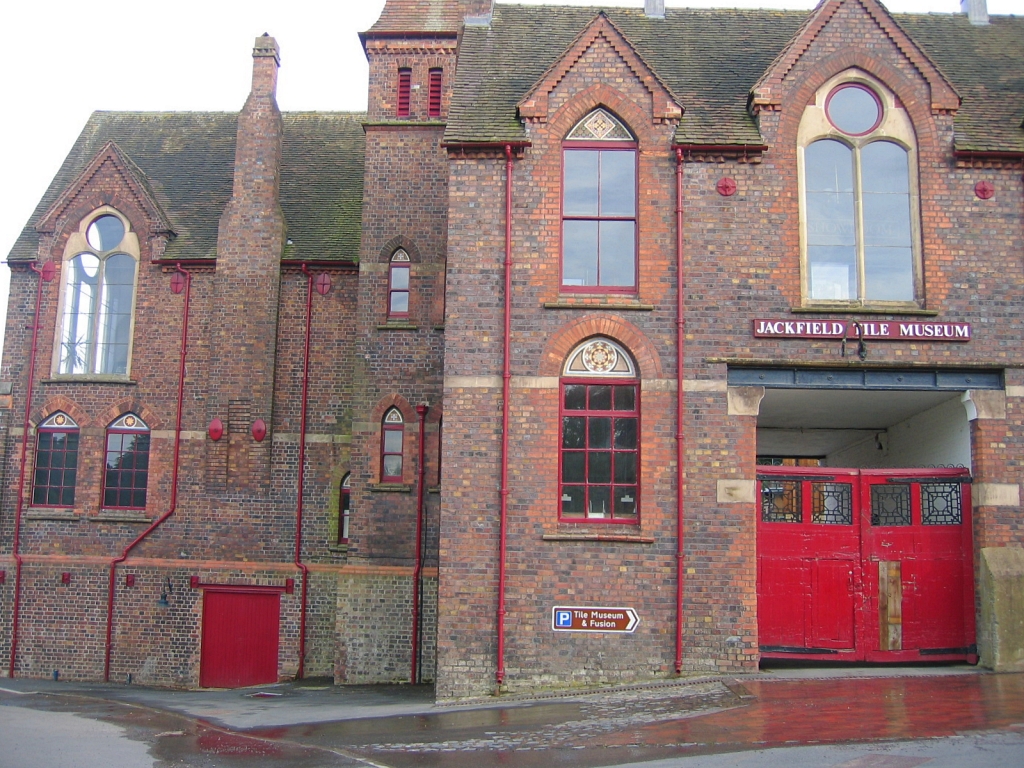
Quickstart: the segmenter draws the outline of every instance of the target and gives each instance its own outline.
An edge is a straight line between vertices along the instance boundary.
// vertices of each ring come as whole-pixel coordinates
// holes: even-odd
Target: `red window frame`
[[[613,293],[634,294],[638,291],[639,237],[638,215],[639,211],[639,171],[637,145],[631,141],[594,141],[570,140],[562,144],[562,194],[560,199],[561,241],[560,288],[562,292],[574,293]],[[632,215],[604,215],[600,210],[601,189],[600,168],[601,155],[606,152],[631,153],[634,163],[634,202]],[[598,152],[599,172],[597,196],[599,209],[596,214],[579,215],[566,213],[566,192],[568,188],[566,176],[566,155],[571,152]],[[632,284],[627,285],[607,285],[602,282],[600,231],[602,222],[633,222]],[[593,284],[579,285],[566,282],[566,222],[596,222],[598,226],[597,281]]]
[[[392,257],[389,270],[388,311],[388,318],[409,318],[409,306],[411,298],[410,287],[411,273],[409,260],[395,260],[397,255]],[[404,310],[400,309],[404,302]]]
[[[381,455],[380,473],[381,483],[401,483],[403,479],[404,459],[403,461],[405,419],[397,408],[392,408],[386,413],[382,422],[381,435]],[[392,414],[397,414],[398,421],[388,421]]]
[[[352,475],[346,474],[341,483],[339,491],[339,504],[337,544],[347,544],[349,541],[349,530],[351,506],[350,479]]]
[[[412,72],[411,68],[403,68],[398,69],[398,81],[396,111],[396,116],[400,118],[410,116],[411,86],[411,78]]]
[[[641,412],[639,380],[634,378],[567,378],[562,379],[559,391],[559,521],[571,523],[623,524],[640,525],[640,454]],[[585,426],[582,445],[566,445],[573,440],[566,430],[567,419],[583,419]],[[567,388],[585,386],[585,408],[567,408]],[[607,446],[591,445],[597,420],[610,420]],[[616,387],[633,388],[632,407],[617,407]],[[604,471],[590,456],[609,453],[608,480],[595,480],[594,475]],[[607,388],[611,390],[609,408],[595,407],[594,389]],[[628,428],[619,433],[616,429],[618,419],[634,421],[633,447],[628,447]],[[589,506],[603,500],[608,504],[605,515],[590,515]],[[575,455],[583,458],[583,467],[571,465],[570,457]],[[631,457],[632,471],[630,476],[628,463],[620,464],[624,457]],[[623,506],[632,504],[632,513],[621,513]],[[579,505],[583,506],[578,510],[565,511],[567,505]],[[595,489],[607,489],[607,493],[600,491],[595,494]]]
[[[133,428],[121,426],[112,426],[107,428],[104,469],[103,509],[145,509],[147,496],[149,467],[150,441],[151,434],[148,428]],[[119,425],[129,418],[138,418],[129,414],[114,423]],[[131,444],[126,446],[125,437],[137,438]]]
[[[429,72],[428,109],[428,116],[433,117],[440,117],[442,113],[442,100],[443,70],[440,68],[431,68]]]
[[[66,508],[74,506],[80,431],[78,426],[65,414],[56,414],[45,421],[37,430],[37,435],[32,502],[33,506]],[[65,438],[63,446],[54,449],[54,439],[58,434]],[[66,420],[67,424],[55,423],[62,417]]]

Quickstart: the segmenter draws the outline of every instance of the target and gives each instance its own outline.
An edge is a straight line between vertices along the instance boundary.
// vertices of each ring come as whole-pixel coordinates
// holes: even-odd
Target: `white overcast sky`
[[[7,0],[0,11],[0,29],[4,30],[6,115],[0,122],[0,260],[5,257],[93,110],[190,111],[239,109],[247,94],[251,73],[251,48],[255,37],[267,31],[277,39],[283,53],[277,99],[282,110],[360,111],[365,109],[367,67],[357,34],[373,25],[385,0],[176,0],[169,2],[118,0],[90,3],[79,0]],[[765,7],[810,9],[814,0],[668,0],[667,7]],[[956,12],[960,0],[889,0],[892,12]],[[577,0],[520,0],[521,4],[643,6],[643,0],[601,2]],[[1024,13],[1024,0],[987,0],[990,14]],[[9,269],[0,266],[0,317],[5,317]]]

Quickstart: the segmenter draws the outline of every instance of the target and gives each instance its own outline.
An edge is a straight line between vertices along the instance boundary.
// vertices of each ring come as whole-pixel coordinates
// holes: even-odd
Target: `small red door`
[[[976,659],[969,473],[961,469],[893,470],[858,470],[829,468],[763,467],[759,468],[758,578],[759,646],[763,657],[888,661]]]
[[[277,682],[280,609],[280,597],[278,592],[255,592],[206,589],[204,595],[200,677],[200,687],[234,688]]]

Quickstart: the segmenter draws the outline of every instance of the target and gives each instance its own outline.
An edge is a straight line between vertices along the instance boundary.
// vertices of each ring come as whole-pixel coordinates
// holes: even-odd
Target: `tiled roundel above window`
[[[853,136],[865,135],[876,129],[882,121],[883,113],[881,101],[873,91],[861,85],[849,83],[838,86],[827,97],[825,106],[826,114],[831,124],[842,133]]]

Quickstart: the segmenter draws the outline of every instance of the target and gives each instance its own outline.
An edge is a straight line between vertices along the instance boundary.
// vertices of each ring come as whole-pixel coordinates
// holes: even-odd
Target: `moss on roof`
[[[165,259],[215,258],[219,220],[231,194],[238,113],[169,113],[97,112],[92,115],[10,253],[10,261],[31,261],[37,257],[38,238],[33,225],[106,143],[112,140],[142,174],[157,202],[167,214],[176,236],[165,251]],[[281,203],[288,227],[288,238],[294,242],[286,255],[292,258],[357,260],[361,236],[361,215],[365,138],[361,127],[366,115],[350,113],[286,113],[282,118],[284,127],[281,182]]]
[[[664,19],[647,18],[640,9],[496,5],[491,27],[467,27],[462,38],[456,84],[445,141],[456,142],[522,141],[527,137],[515,106],[590,21],[602,10],[681,101],[685,112],[675,135],[680,144],[761,144],[762,138],[746,106],[751,88],[809,16],[806,11],[718,9],[668,9]],[[1024,17],[993,16],[990,26],[973,26],[960,14],[902,14],[893,16],[943,72],[965,100],[956,120],[958,150],[1021,151],[1024,141]]]

